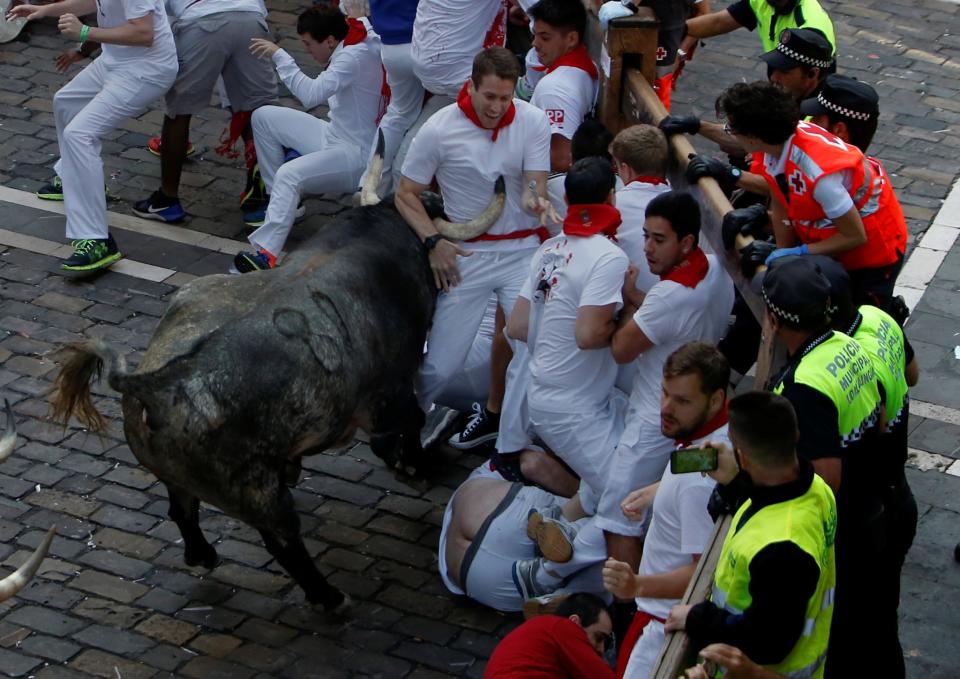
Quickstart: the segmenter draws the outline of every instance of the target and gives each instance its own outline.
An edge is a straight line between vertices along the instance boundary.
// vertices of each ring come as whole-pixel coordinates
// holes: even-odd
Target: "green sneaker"
[[[62,183],[60,176],[55,176],[52,181],[40,188],[36,193],[37,197],[44,200],[57,201],[64,201]]]
[[[74,249],[73,254],[61,263],[61,269],[66,271],[85,272],[95,271],[111,265],[123,257],[113,237],[109,235],[107,239],[86,239],[74,240],[71,244]]]

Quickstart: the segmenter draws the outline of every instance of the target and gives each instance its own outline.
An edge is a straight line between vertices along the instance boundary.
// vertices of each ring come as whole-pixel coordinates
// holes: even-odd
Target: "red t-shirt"
[[[614,672],[596,652],[582,627],[567,618],[551,615],[544,615],[529,620],[514,630],[501,641],[492,654],[485,671],[484,679],[614,679]]]

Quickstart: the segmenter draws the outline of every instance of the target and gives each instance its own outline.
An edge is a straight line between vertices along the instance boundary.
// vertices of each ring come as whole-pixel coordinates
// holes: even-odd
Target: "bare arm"
[[[777,248],[793,247],[796,243],[797,239],[791,223],[787,218],[785,208],[776,200],[771,201],[770,211],[771,215],[770,219],[776,242]]]
[[[103,44],[148,47],[152,46],[154,38],[154,18],[152,12],[144,16],[129,21],[124,25],[112,28],[89,27],[87,39]],[[61,32],[67,33],[61,25]]]
[[[701,17],[707,17],[710,13],[710,0],[702,0],[693,5],[692,15],[688,21],[689,28],[689,21]],[[696,47],[699,37],[688,33],[681,42],[679,49],[685,53],[689,53]]]
[[[866,243],[867,239],[861,216],[855,207],[851,207],[846,213],[832,220],[833,225],[837,228],[835,234],[823,240],[808,245],[809,254],[828,255],[836,255],[850,250]]]
[[[831,457],[826,458],[819,458],[812,461],[813,467],[816,472],[831,488],[835,494],[839,492],[842,479],[842,464],[840,458]]]
[[[582,306],[578,308],[575,324],[575,335],[577,346],[582,350],[599,349],[609,345],[616,325],[614,317],[617,305],[612,303],[601,306]]]
[[[81,16],[95,12],[97,8],[96,0],[62,0],[64,1],[43,5],[30,5],[26,4],[13,7],[7,15],[12,18],[19,17],[24,17],[31,20],[47,17],[58,17],[68,13]]]
[[[653,342],[648,338],[633,319],[632,312],[614,334],[611,341],[611,348],[615,361],[620,364],[629,363],[637,358],[640,354],[654,346]],[[624,312],[628,311],[629,307],[625,307]]]
[[[704,15],[695,17],[687,20],[687,35],[696,38],[706,38],[731,32],[741,26],[726,9]]]
[[[571,146],[571,141],[561,134],[551,134],[551,141],[550,158],[551,172],[559,173],[567,171],[572,163]]]
[[[513,307],[511,314],[506,323],[506,333],[509,338],[525,342],[527,341],[530,310],[530,301],[526,298],[522,296],[518,296]]]
[[[641,576],[634,572],[629,564],[609,558],[604,565],[602,575],[605,588],[618,598],[626,600],[639,597],[661,599],[680,599],[686,590],[701,555],[691,555],[691,562],[668,572],[653,575]]]
[[[549,223],[559,223],[560,219],[549,200],[547,185],[548,173],[544,171],[523,171],[523,192],[521,204],[526,211],[539,216],[540,225],[544,226]],[[535,185],[535,190],[531,191],[531,185]]]
[[[915,386],[919,382],[920,367],[915,356],[905,368],[905,379],[909,387]]]

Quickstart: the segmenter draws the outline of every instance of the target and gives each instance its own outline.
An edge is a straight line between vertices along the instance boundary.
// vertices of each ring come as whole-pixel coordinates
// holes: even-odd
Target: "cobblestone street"
[[[263,548],[259,533],[208,506],[202,509],[201,526],[223,560],[213,571],[184,566],[179,530],[167,517],[166,490],[137,463],[123,439],[118,399],[104,384],[95,388],[95,403],[112,425],[103,437],[49,423],[47,395],[58,369],[56,350],[64,343],[99,336],[136,364],[172,294],[193,277],[225,272],[246,233],[236,203],[245,178],[242,165],[213,153],[229,114],[214,106],[195,118],[191,137],[200,150],[184,171],[182,199],[190,218],[179,228],[131,218],[131,204],[158,188],[160,164],[145,148],[148,138],[159,133],[163,109],[157,107],[108,136],[102,147],[110,192],[111,223],[128,259],[89,282],[70,281],[57,272],[64,249],[62,206],[38,203],[30,194],[52,177],[58,148],[51,110],[51,95],[78,70],[59,76],[52,61],[67,45],[52,21],[26,27],[20,39],[0,46],[0,396],[13,405],[20,436],[17,452],[0,467],[0,577],[21,564],[53,524],[58,534],[37,578],[17,596],[0,605],[0,675],[53,679],[96,676],[114,679],[180,676],[208,679],[266,677],[481,677],[492,647],[520,621],[448,594],[437,574],[436,549],[445,502],[481,457],[448,451],[429,480],[398,479],[362,442],[304,460],[304,472],[294,494],[308,549],[328,580],[358,601],[344,616],[327,615],[305,604],[301,591]],[[921,384],[911,392],[913,468],[907,473],[921,506],[920,532],[904,567],[901,634],[910,677],[955,678],[960,660],[960,566],[952,557],[960,536],[960,412],[960,282],[960,189],[950,193],[960,172],[960,5],[936,0],[822,2],[834,19],[841,55],[839,70],[874,84],[880,93],[881,125],[870,153],[885,162],[909,220],[912,257],[899,281],[914,311],[906,330],[922,365]],[[763,77],[756,35],[742,31],[711,41],[688,67],[674,96],[674,111],[709,116],[722,84]],[[293,30],[297,14],[312,3],[305,0],[268,0],[272,30],[309,73],[316,73]],[[308,217],[293,230],[290,249],[346,204],[337,195],[306,200]]]

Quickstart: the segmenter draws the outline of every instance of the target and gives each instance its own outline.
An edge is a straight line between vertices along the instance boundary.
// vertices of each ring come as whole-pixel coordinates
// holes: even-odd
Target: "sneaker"
[[[106,267],[119,260],[122,256],[113,237],[109,235],[107,239],[86,239],[74,240],[71,244],[74,249],[73,254],[61,263],[61,269],[68,271],[76,271],[80,272],[93,271]]]
[[[268,270],[276,267],[276,259],[264,250],[261,249],[254,253],[242,251],[235,256],[234,261],[234,268],[240,273],[246,273],[254,271]]]
[[[55,176],[52,180],[37,190],[35,195],[40,199],[54,201],[64,201],[62,180],[59,176]],[[105,199],[109,201],[115,200],[107,187],[104,187]]]
[[[302,154],[298,151],[296,149],[284,147],[284,162],[288,162],[297,158],[301,157]]]
[[[36,193],[37,197],[44,200],[57,201],[64,201],[62,183],[60,176],[55,176],[51,181],[40,188]]]
[[[165,195],[159,188],[147,199],[134,203],[133,212],[137,215],[146,219],[156,220],[169,223],[181,221],[186,214],[179,200]]]
[[[458,411],[439,405],[435,405],[426,415],[426,421],[421,431],[421,447],[425,449],[429,448],[442,440],[455,423],[460,415]]]
[[[566,594],[553,593],[526,600],[523,604],[523,616],[525,620],[544,615],[550,615],[555,614],[560,605],[570,596]]]
[[[541,586],[537,581],[536,576],[542,566],[542,561],[535,558],[515,561],[511,567],[512,578],[517,591],[523,600],[533,599],[550,593],[550,591]]]
[[[450,438],[448,442],[452,447],[461,450],[471,449],[486,442],[496,440],[499,428],[499,414],[491,413],[479,403],[473,403],[474,415],[470,417],[464,429]]]
[[[243,214],[243,220],[246,226],[251,227],[261,227],[265,221],[265,217],[269,202],[267,200],[262,206]],[[300,219],[305,216],[306,209],[304,203],[299,203],[295,211],[294,216],[295,221]]]
[[[240,209],[244,212],[251,212],[261,207],[265,207],[269,199],[265,184],[261,177],[258,164],[248,171],[246,185],[240,199]]]
[[[147,147],[152,154],[156,156],[161,156],[161,136],[155,136],[149,140]],[[195,154],[196,148],[192,142],[188,141],[188,144],[186,154],[187,158]]]
[[[553,505],[541,510],[534,508],[529,510],[527,518],[527,525],[526,532],[529,539],[536,541],[539,527],[545,519],[555,519],[562,516],[562,505]]]
[[[561,517],[555,518],[544,518],[536,528],[536,540],[538,547],[546,559],[555,563],[566,563],[572,558],[574,549],[573,544],[577,534],[577,526],[565,520]]]

